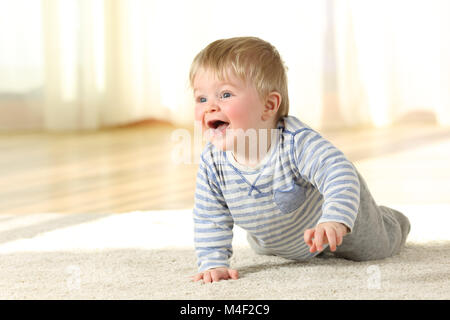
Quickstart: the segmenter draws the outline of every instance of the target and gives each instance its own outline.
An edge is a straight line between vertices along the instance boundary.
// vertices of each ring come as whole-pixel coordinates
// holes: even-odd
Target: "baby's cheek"
[[[248,111],[243,108],[233,108],[235,109],[230,109],[227,113],[228,118],[229,118],[233,125],[234,130],[235,129],[239,128],[246,129],[248,128],[250,124]]]
[[[194,114],[196,122],[197,121],[202,121],[203,115],[203,108],[199,107],[196,106],[194,110]]]

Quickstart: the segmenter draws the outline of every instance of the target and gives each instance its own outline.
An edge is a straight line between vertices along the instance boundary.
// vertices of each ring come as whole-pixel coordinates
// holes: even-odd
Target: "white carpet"
[[[240,271],[240,279],[235,281],[224,281],[207,285],[190,282],[190,276],[196,273],[191,214],[190,210],[138,212],[118,214],[85,214],[73,215],[45,214],[0,216],[0,299],[450,299],[450,232],[447,231],[450,211],[450,205],[391,206],[407,214],[413,226],[405,250],[399,255],[388,259],[361,263],[332,258],[316,258],[306,263],[295,262],[276,257],[258,256],[249,249],[242,230],[236,226],[234,241],[235,254],[232,259],[232,266]]]

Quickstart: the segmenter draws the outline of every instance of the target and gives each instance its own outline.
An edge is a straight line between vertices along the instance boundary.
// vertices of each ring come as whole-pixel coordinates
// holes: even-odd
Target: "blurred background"
[[[0,213],[65,212],[122,212],[128,210],[187,208],[193,205],[196,164],[175,165],[173,161],[171,133],[179,127],[193,129],[193,101],[188,83],[188,74],[191,61],[202,48],[216,39],[238,36],[258,36],[276,45],[289,70],[290,112],[321,132],[347,154],[352,161],[371,160],[398,152],[419,152],[398,155],[399,159],[359,164],[382,200],[408,203],[420,201],[426,203],[447,203],[449,151],[445,154],[450,134],[450,0],[359,0],[259,1],[226,0],[0,0]],[[427,199],[416,185],[440,181],[439,192],[429,192]],[[430,156],[408,167],[404,159],[417,159],[425,155]],[[439,162],[432,165],[436,175],[430,174],[429,164],[432,159]],[[418,148],[435,148],[440,156]]]
[[[93,129],[129,123],[149,118],[191,125],[193,116],[187,78],[190,63],[197,52],[209,43],[220,38],[250,35],[261,37],[277,47],[289,69],[291,112],[313,126],[322,128],[367,125],[384,126],[395,122],[417,111],[441,124],[450,124],[450,2],[446,0],[415,0],[373,1],[369,0],[265,1],[156,0],[0,0],[0,128],[6,129],[73,130]]]

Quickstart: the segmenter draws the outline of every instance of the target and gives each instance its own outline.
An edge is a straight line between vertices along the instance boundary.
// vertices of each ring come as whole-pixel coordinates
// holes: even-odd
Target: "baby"
[[[284,258],[302,261],[312,258],[327,249],[337,257],[359,261],[385,258],[397,254],[404,245],[410,229],[409,221],[402,213],[375,203],[364,180],[344,154],[318,133],[295,117],[288,115],[289,103],[285,66],[277,50],[270,43],[254,37],[238,37],[216,41],[210,44],[196,56],[191,67],[190,80],[195,99],[195,119],[202,124],[203,131],[209,141],[202,153],[197,178],[193,215],[195,230],[195,247],[198,260],[198,273],[193,277],[194,281],[210,282],[238,278],[238,271],[230,268],[228,261],[232,254],[232,231],[235,223],[247,231],[247,239],[252,249],[258,254],[279,256]]]

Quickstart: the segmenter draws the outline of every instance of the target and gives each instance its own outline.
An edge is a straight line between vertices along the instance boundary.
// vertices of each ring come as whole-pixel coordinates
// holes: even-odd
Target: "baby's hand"
[[[215,268],[207,270],[196,275],[192,277],[193,281],[198,281],[203,279],[203,282],[206,283],[217,282],[221,280],[226,280],[230,279],[230,278],[235,280],[239,278],[238,271],[236,270],[230,269],[223,267],[219,267],[221,268]]]
[[[318,225],[312,229],[307,229],[304,234],[304,238],[305,242],[310,248],[310,252],[321,251],[323,250],[323,245],[328,243],[331,251],[334,252],[336,249],[336,247],[342,244],[343,238],[347,233],[347,227],[343,224],[336,222],[325,222]]]

